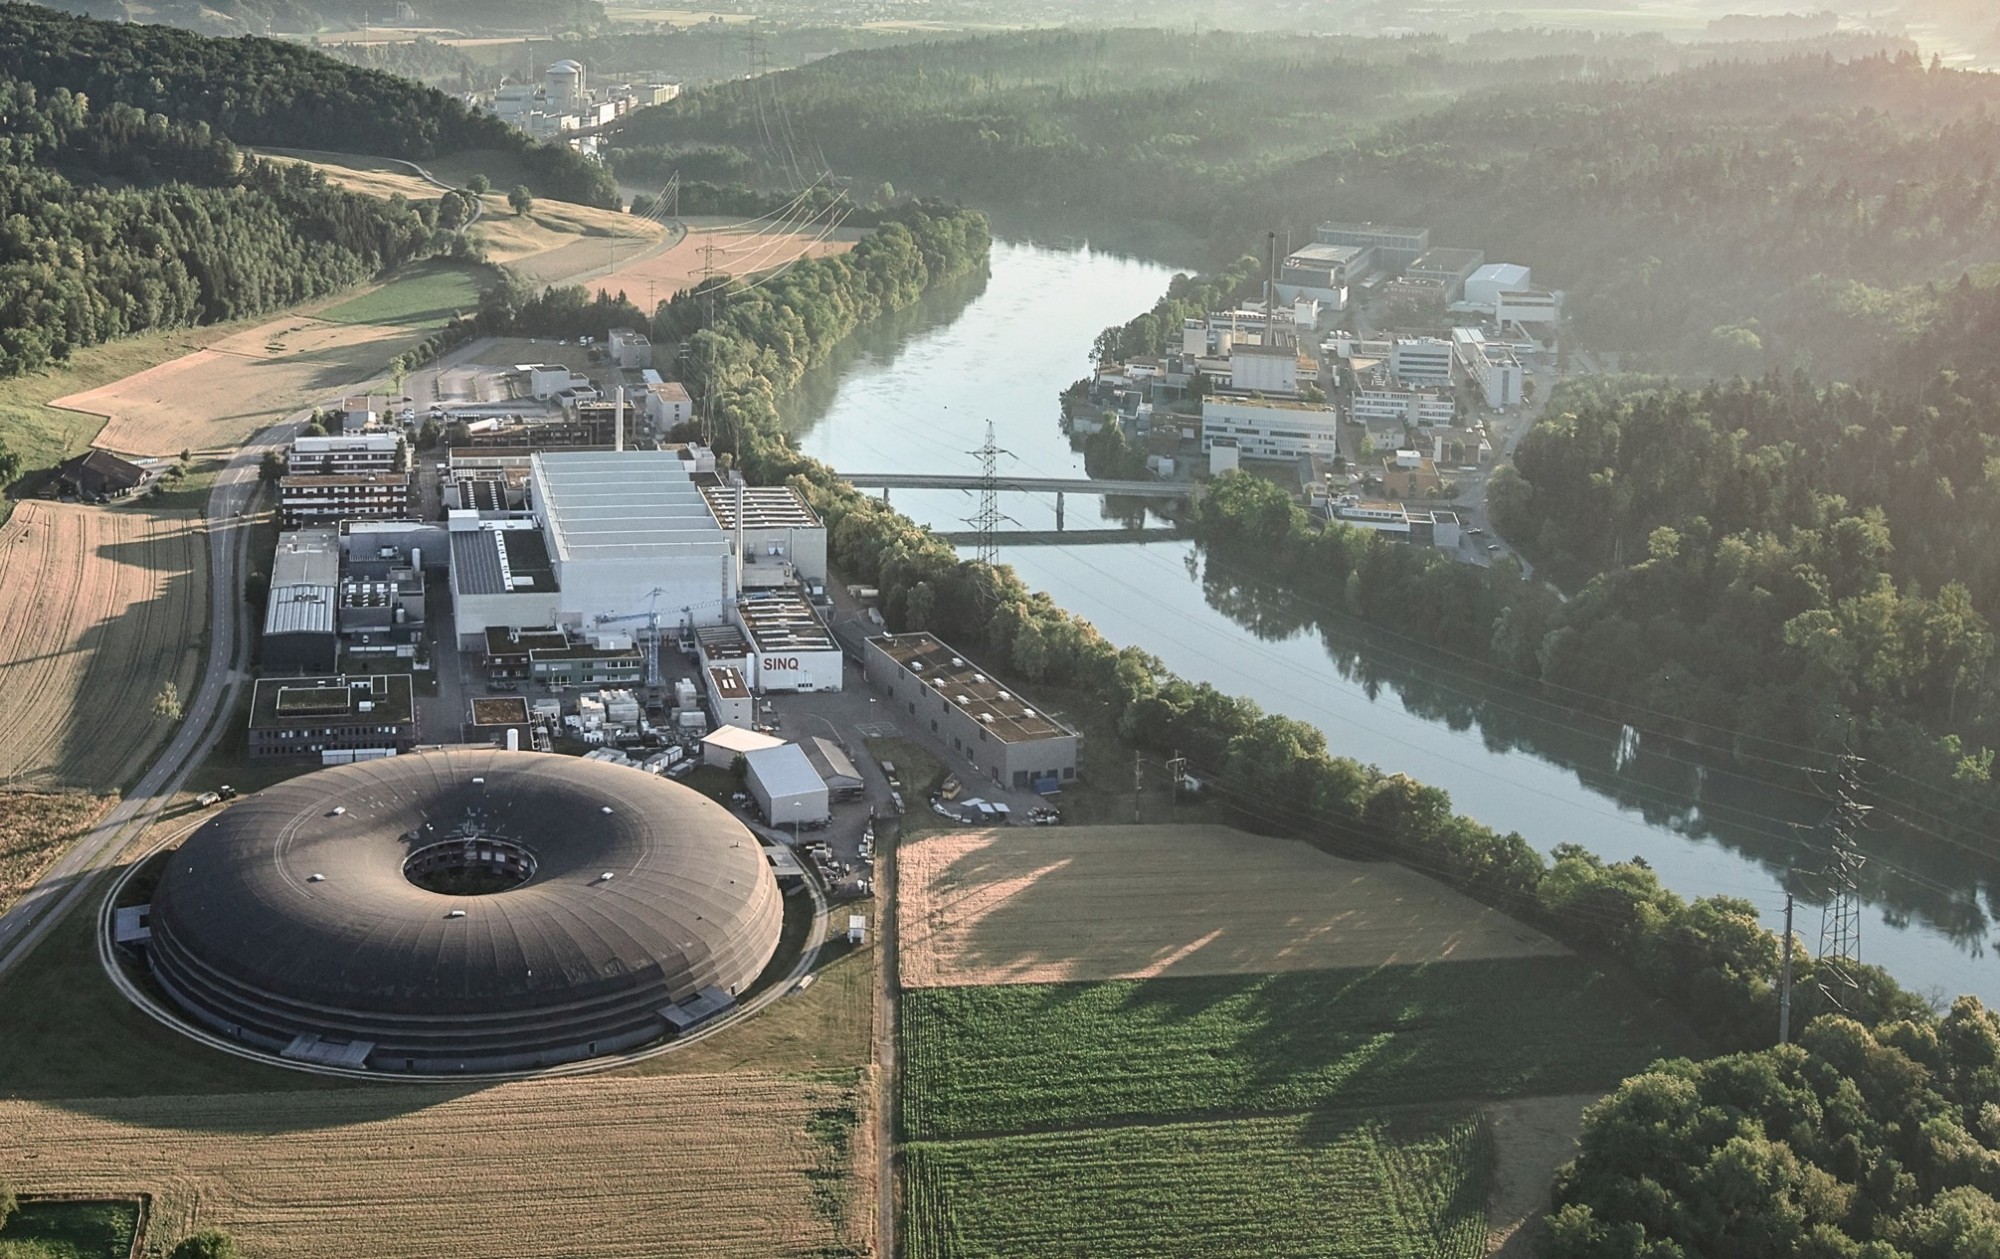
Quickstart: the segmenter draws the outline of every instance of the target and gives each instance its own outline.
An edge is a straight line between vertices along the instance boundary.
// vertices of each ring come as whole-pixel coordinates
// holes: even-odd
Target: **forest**
[[[0,75],[0,374],[15,374],[65,359],[74,349],[142,331],[234,319],[338,291],[449,243],[435,234],[429,210],[344,192],[307,166],[251,159],[203,122],[183,123],[118,103],[97,108],[63,88],[43,97],[34,86]]]
[[[236,144],[325,149],[336,139],[342,151],[415,160],[471,150],[498,150],[519,160],[539,195],[603,207],[617,205],[616,187],[604,167],[563,146],[543,144],[442,92],[388,74],[351,65],[297,44],[261,38],[217,39],[170,27],[95,21],[30,4],[0,3],[0,72],[47,94],[63,88],[94,103],[119,104],[188,124],[203,123]]]
[[[1260,246],[1268,229],[1301,241],[1328,218],[1413,222],[1430,226],[1433,240],[1532,266],[1537,284],[1566,292],[1576,346],[1619,351],[1643,368],[1846,375],[1850,364],[1899,345],[1946,288],[2000,246],[1990,167],[2000,152],[2000,85],[1992,77],[1939,68],[1894,41],[1709,46],[1555,35],[1460,42],[1110,32],[1043,32],[844,54],[759,82],[722,84],[637,115],[618,142],[652,170],[674,148],[705,159],[725,145],[750,155],[754,177],[783,182],[797,150],[898,188],[944,188],[980,203],[1173,221],[1207,241],[1211,266]]]
[[[1693,1259],[1697,1256],[1797,1255],[1823,1259],[1979,1259],[2000,1249],[2000,1019],[1971,998],[1961,998],[1942,1019],[1927,1016],[1876,1023],[1832,1015],[1808,1025],[1795,1044],[1696,1062],[1666,1061],[1627,1081],[1588,1112],[1578,1159],[1559,1176],[1546,1254],[1553,1259]]]
[[[267,35],[278,32],[308,34],[325,29],[353,30],[371,17],[379,19],[394,10],[371,9],[366,0],[147,0],[137,9],[125,0],[44,0],[50,7],[88,17],[118,22],[145,21],[170,25],[212,35]],[[600,0],[425,0],[417,7],[425,23],[462,29],[469,34],[597,29],[607,21]]]

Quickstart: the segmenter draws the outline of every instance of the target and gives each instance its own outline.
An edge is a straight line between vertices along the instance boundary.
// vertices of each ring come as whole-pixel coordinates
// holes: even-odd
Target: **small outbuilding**
[[[773,827],[820,824],[830,817],[828,787],[813,768],[804,751],[795,743],[749,752],[746,757],[748,769],[746,786]]]
[[[840,746],[825,738],[815,736],[805,740],[802,745],[809,760],[836,800],[854,799],[862,794],[864,782],[855,765]]]

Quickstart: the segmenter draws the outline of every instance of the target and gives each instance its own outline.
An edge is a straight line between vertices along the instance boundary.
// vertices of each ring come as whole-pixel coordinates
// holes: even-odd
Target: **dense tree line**
[[[832,560],[846,577],[878,586],[892,627],[932,630],[1024,684],[1060,684],[1104,705],[1126,739],[1161,754],[1177,749],[1251,828],[1302,836],[1341,853],[1395,857],[1624,967],[1719,1046],[1748,1048],[1768,1044],[1775,1035],[1779,945],[1748,902],[1722,897],[1686,902],[1640,863],[1608,863],[1573,845],[1546,859],[1517,834],[1503,834],[1453,813],[1446,793],[1327,753],[1323,735],[1302,722],[1261,712],[1256,704],[1177,677],[1146,651],[1113,646],[1090,626],[1024,585],[1011,569],[962,559],[949,544],[797,451],[783,429],[778,399],[862,321],[911,304],[927,287],[984,265],[987,227],[978,214],[921,204],[898,207],[883,228],[847,254],[805,261],[760,287],[725,278],[661,304],[650,324],[656,344],[687,343],[686,375],[722,450],[756,483],[790,482],[806,493],[828,524]],[[640,316],[623,299],[561,289],[491,294],[479,317],[489,330],[548,335],[593,333]],[[1876,968],[1860,968],[1850,1004],[1875,1019],[1917,1017],[1923,1007]],[[1824,1010],[1812,960],[1798,955],[1801,1020]],[[1208,281],[1188,281],[1183,298]]]
[[[997,203],[1172,220],[1198,232],[1221,264],[1275,228],[1299,242],[1327,218],[1425,223],[1434,239],[1533,266],[1538,284],[1565,290],[1581,341],[1661,366],[1702,365],[1757,374],[1772,367],[1844,376],[1922,321],[1968,264],[2000,258],[2000,219],[1988,170],[2000,151],[2000,85],[1989,76],[1925,66],[1907,46],[1845,45],[1839,58],[1778,44],[1668,53],[1655,41],[1368,41],[1299,37],[1280,41],[1215,34],[1040,32],[835,56],[760,83],[724,83],[635,116],[620,142],[634,147],[734,145],[777,179],[786,160],[768,136],[773,100],[787,101],[798,140],[842,170]]]
[[[615,185],[603,166],[563,146],[539,143],[455,98],[389,74],[360,68],[297,44],[263,38],[217,39],[170,27],[95,21],[30,4],[0,3],[0,72],[47,94],[64,88],[94,103],[119,103],[189,124],[203,123],[238,144],[324,148],[416,160],[473,149],[501,151],[519,162],[542,195],[600,206],[617,205]]]
[[[60,89],[45,97],[29,84],[0,76],[0,373],[13,374],[65,358],[76,348],[147,330],[226,320],[285,306],[351,286],[447,242],[437,238],[428,213],[398,199],[387,202],[339,190],[307,166],[250,159],[203,123],[185,124],[116,103],[93,110],[83,97]]]
[[[367,0],[148,0],[136,6],[128,0],[39,0],[52,8],[93,18],[119,22],[145,21],[179,27],[214,36],[267,35],[277,32],[309,34],[326,29],[348,30],[386,15],[380,6],[371,8]],[[425,25],[460,28],[470,34],[519,31],[539,35],[551,30],[592,31],[604,27],[607,18],[599,0],[425,0],[414,7]]]
[[[2000,1019],[1971,998],[1961,998],[1943,1019],[1919,1016],[1874,1024],[1834,1015],[1812,1023],[1797,1044],[1699,1062],[1669,1061],[1629,1080],[1588,1113],[1578,1159],[1559,1177],[1547,1253],[1555,1259],[1692,1259],[1696,1257],[1792,1255],[1827,1259],[1975,1259],[2000,1253]]]

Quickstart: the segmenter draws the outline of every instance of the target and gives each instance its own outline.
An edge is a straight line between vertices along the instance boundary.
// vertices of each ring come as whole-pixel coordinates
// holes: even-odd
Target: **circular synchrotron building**
[[[458,748],[329,767],[232,804],[169,854],[151,904],[147,956],[155,981],[194,1021],[226,1037],[298,1062],[404,1073],[520,1071],[616,1053],[668,1036],[728,1008],[773,958],[782,928],[783,898],[758,840],[722,807],[680,784],[616,765],[534,753]]]

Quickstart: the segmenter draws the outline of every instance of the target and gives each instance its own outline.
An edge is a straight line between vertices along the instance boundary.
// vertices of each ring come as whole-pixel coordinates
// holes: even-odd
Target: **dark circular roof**
[[[325,769],[259,792],[219,813],[170,855],[152,901],[150,960],[163,988],[204,1021],[244,1039],[274,1045],[301,1035],[374,1043],[380,1058],[451,1058],[482,1065],[580,1057],[658,1037],[665,1028],[659,1010],[711,987],[734,993],[749,985],[775,953],[783,900],[758,840],[724,809],[682,785],[622,766],[486,748],[455,748]],[[533,873],[517,886],[487,895],[450,895],[418,887],[404,873],[410,855],[446,842],[482,838],[532,854]]]

